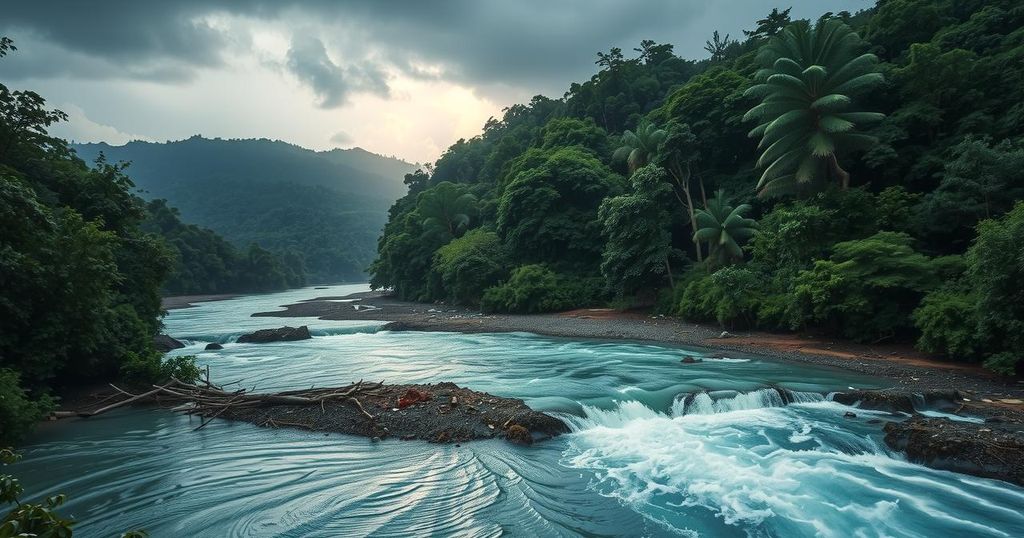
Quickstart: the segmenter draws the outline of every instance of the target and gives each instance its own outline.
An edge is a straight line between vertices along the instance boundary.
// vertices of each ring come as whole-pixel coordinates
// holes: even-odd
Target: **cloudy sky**
[[[109,0],[6,0],[0,20],[0,34],[13,38],[19,51],[0,61],[0,80],[11,87],[34,89],[72,117],[53,132],[78,141],[174,140],[200,134],[208,137],[281,139],[314,149],[355,146],[416,162],[432,161],[457,138],[477,135],[488,116],[499,116],[503,108],[539,93],[560,98],[570,82],[584,80],[594,73],[595,53],[617,45],[628,52],[644,38],[674,44],[679,55],[697,59],[707,56],[702,46],[713,30],[737,36],[774,7],[793,7],[793,17],[815,18],[826,11],[859,10],[873,4],[865,0],[789,0],[782,3],[757,0],[393,0],[387,1],[185,0],[163,1]]]

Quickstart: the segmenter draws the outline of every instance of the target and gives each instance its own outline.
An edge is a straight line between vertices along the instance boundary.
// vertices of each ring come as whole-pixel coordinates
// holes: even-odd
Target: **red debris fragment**
[[[398,403],[399,409],[403,409],[409,406],[421,402],[429,401],[431,397],[429,393],[424,391],[420,391],[416,389],[408,389],[404,395],[399,398]]]

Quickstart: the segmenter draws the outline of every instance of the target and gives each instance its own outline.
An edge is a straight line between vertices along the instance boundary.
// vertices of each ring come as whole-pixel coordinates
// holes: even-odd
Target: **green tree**
[[[695,205],[692,192],[693,167],[699,156],[695,136],[688,125],[671,122],[665,130],[667,134],[659,146],[655,161],[668,172],[674,183],[672,192],[689,218],[691,229],[694,233],[698,228]],[[703,261],[703,255],[699,241],[693,240],[697,262]],[[703,181],[700,181],[701,197],[706,205],[706,198]]]
[[[749,204],[742,204],[734,208],[726,200],[724,191],[718,190],[705,209],[698,209],[696,217],[698,227],[693,236],[694,240],[707,242],[709,247],[708,263],[714,267],[725,265],[742,259],[743,253],[740,244],[754,235],[757,225],[756,220],[743,216],[752,209]]]
[[[986,352],[986,366],[1001,373],[1013,373],[1020,364],[1020,350],[1024,348],[1024,244],[1021,240],[1024,235],[1024,202],[1018,202],[1013,209],[1002,218],[986,220],[979,225],[977,238],[967,253],[967,278],[977,298],[978,334]]]
[[[850,27],[836,19],[828,19],[812,27],[805,21],[798,21],[788,26],[758,51],[757,61],[761,66],[755,77],[756,84],[747,91],[747,95],[762,98],[761,103],[748,111],[744,118],[761,122],[748,135],[761,138],[758,148],[762,152],[756,166],[765,169],[756,186],[763,196],[792,192],[829,177],[844,189],[849,186],[850,174],[839,164],[839,155],[846,152],[868,149],[876,142],[874,138],[857,131],[858,125],[881,120],[883,114],[859,111],[854,108],[854,97],[883,82],[883,76],[874,69],[878,59],[872,54],[857,54],[863,42]]]
[[[613,162],[626,163],[629,175],[652,161],[660,146],[668,135],[667,131],[660,129],[652,123],[642,123],[635,132],[627,130],[622,134],[619,147],[615,151],[612,158]]]
[[[457,303],[466,304],[475,306],[479,305],[484,292],[488,288],[498,284],[508,277],[510,263],[508,250],[495,232],[483,229],[475,229],[439,248],[434,257],[431,270],[439,276],[447,298]]]
[[[598,208],[605,197],[621,192],[621,179],[589,152],[576,147],[529,152],[509,171],[513,178],[501,195],[497,215],[497,232],[511,249],[516,260],[555,263],[596,272],[603,246],[601,239],[601,225],[597,215]]]
[[[722,38],[717,30],[715,30],[711,40],[707,40],[704,48],[710,55],[711,62],[717,62],[725,60],[729,47],[735,42],[730,40],[729,34],[726,34],[724,38]]]
[[[906,234],[894,232],[880,232],[865,239],[842,242],[835,245],[830,259],[816,261],[812,269],[801,271],[795,279],[792,300],[796,315],[791,319],[800,320],[804,324],[821,324],[838,334],[860,341],[875,341],[896,336],[912,327],[911,312],[925,294],[937,286],[939,265],[911,248],[912,238]]]
[[[1024,147],[1007,140],[996,144],[986,140],[969,137],[951,148],[951,157],[947,162],[938,187],[924,196],[917,212],[920,232],[936,250],[947,252],[962,252],[973,238],[972,226],[980,220],[999,216],[1010,210],[1014,202],[1024,197]]]
[[[468,227],[471,221],[477,214],[477,198],[463,187],[447,181],[438,184],[423,192],[418,196],[416,208],[418,213],[423,219],[423,226],[425,233],[438,235],[448,239],[460,236]]]
[[[771,12],[764,18],[756,21],[757,27],[751,31],[744,30],[743,32],[748,38],[757,39],[769,38],[776,35],[791,22],[789,14],[792,8],[788,8],[780,12],[778,8],[773,8]]]
[[[607,240],[602,256],[601,271],[607,280],[610,288],[619,296],[633,293],[643,288],[661,286],[667,277],[669,284],[674,286],[671,265],[673,255],[670,227],[672,220],[666,208],[670,190],[664,171],[654,165],[649,165],[632,174],[629,192],[619,196],[607,198],[600,207],[598,215],[603,227],[603,233]]]

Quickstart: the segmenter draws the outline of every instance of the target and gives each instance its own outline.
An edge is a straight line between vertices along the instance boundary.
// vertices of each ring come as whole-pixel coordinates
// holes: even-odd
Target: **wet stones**
[[[890,422],[884,426],[886,444],[893,449],[904,452],[910,460],[933,468],[1003,480],[1024,486],[1024,432],[1017,428],[982,427],[978,424],[955,421],[945,418],[935,418],[916,416],[904,422]]]
[[[281,341],[292,341],[303,340],[312,338],[307,326],[293,327],[286,326],[281,328],[271,329],[261,329],[249,334],[240,336],[238,340],[239,343],[265,343]]]

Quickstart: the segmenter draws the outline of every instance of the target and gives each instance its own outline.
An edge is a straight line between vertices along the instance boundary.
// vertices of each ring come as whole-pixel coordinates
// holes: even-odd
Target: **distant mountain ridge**
[[[208,139],[197,135],[184,140],[160,143],[135,141],[119,146],[103,143],[71,144],[81,158],[90,164],[102,153],[108,162],[130,161],[128,172],[143,199],[166,199],[170,206],[178,208],[183,222],[210,228],[243,249],[251,242],[280,253],[300,253],[312,282],[362,279],[366,268],[373,258],[377,240],[392,202],[405,193],[404,175],[415,170],[416,165],[359,149],[316,151],[285,142],[265,139]]]
[[[161,191],[169,187],[166,183],[189,182],[204,179],[237,178],[242,174],[250,181],[272,182],[285,180],[291,182],[329,187],[344,193],[362,194],[372,198],[383,198],[389,203],[405,193],[406,188],[402,181],[405,174],[414,171],[417,165],[391,157],[382,156],[359,148],[316,151],[282,141],[266,139],[210,139],[196,135],[185,140],[162,142],[133,141],[117,147],[106,142],[71,144],[83,161],[91,162],[102,152],[110,162],[125,160],[133,162],[129,173],[140,188],[152,191],[155,196],[162,197]]]

